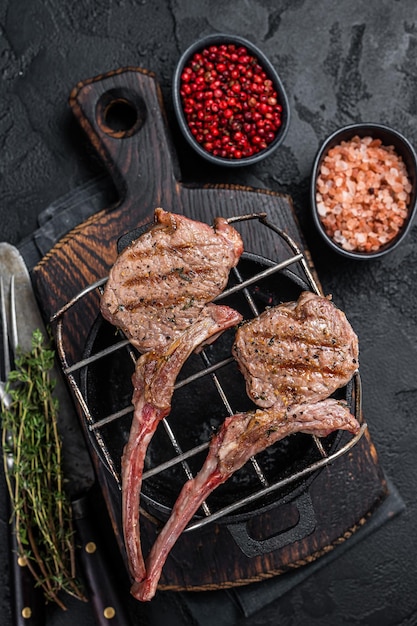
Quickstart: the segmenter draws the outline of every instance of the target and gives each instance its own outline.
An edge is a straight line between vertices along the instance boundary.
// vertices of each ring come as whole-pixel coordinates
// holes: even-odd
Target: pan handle
[[[310,494],[305,492],[292,501],[292,504],[296,506],[299,515],[297,523],[291,528],[266,539],[255,539],[249,535],[247,521],[237,523],[229,524],[228,529],[238,546],[246,556],[251,557],[258,556],[275,551],[295,542],[303,539],[314,531],[316,526],[316,517]]]

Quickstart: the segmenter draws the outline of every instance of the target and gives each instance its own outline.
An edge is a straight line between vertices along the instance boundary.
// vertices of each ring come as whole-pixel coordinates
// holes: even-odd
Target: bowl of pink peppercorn
[[[399,132],[385,125],[374,123],[357,123],[340,128],[329,136],[318,150],[313,166],[310,191],[313,218],[320,235],[333,250],[348,258],[358,260],[368,260],[381,257],[397,248],[410,230],[417,208],[417,162],[415,150],[406,137]]]
[[[176,67],[173,82],[173,93],[174,107],[180,128],[187,141],[201,157],[217,165],[236,167],[253,164],[270,155],[283,141],[288,129],[290,116],[288,99],[278,73],[263,52],[243,37],[225,34],[213,34],[194,43],[183,53]]]

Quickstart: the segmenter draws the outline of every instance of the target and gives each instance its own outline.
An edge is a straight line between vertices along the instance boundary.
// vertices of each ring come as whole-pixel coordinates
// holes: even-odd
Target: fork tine
[[[6,299],[6,288],[3,276],[0,277],[0,305],[2,332],[2,340],[4,367],[4,380],[6,381],[11,369],[12,364],[11,359],[15,356],[18,343],[17,321],[15,299],[15,278],[13,274],[10,279],[9,292],[9,311],[10,317],[8,322]]]
[[[3,378],[5,382],[11,370],[10,355],[8,339],[8,327],[6,305],[5,287],[4,282],[3,275],[0,278],[0,301],[1,317],[2,333],[3,351],[4,371]]]
[[[10,306],[10,334],[9,339],[11,343],[13,354],[15,357],[17,349],[19,340],[18,339],[17,320],[16,309],[15,284],[15,277],[16,276],[12,275],[10,281],[10,292],[9,296]]]

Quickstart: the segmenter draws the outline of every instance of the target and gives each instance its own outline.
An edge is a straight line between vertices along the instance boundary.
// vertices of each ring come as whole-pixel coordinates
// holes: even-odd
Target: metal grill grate
[[[120,459],[115,459],[102,432],[105,427],[123,418],[133,412],[133,407],[129,404],[110,414],[97,418],[93,414],[80,384],[79,376],[82,371],[98,361],[121,350],[127,350],[133,364],[137,356],[127,340],[119,333],[115,335],[115,343],[75,363],[69,363],[65,348],[65,313],[94,290],[101,290],[107,279],[103,278],[86,288],[59,310],[51,319],[57,323],[56,334],[57,346],[63,369],[76,400],[79,404],[86,423],[86,428],[95,442],[101,456],[117,484],[121,487],[120,472],[116,469]],[[361,438],[367,426],[362,419],[361,381],[359,372],[355,373],[352,386],[353,412],[356,418],[362,424],[358,434],[350,437],[346,443],[334,451],[327,452],[318,438],[311,437],[319,454],[319,459],[309,463],[290,474],[276,480],[270,484],[262,467],[257,458],[252,458],[251,462],[257,476],[258,486],[251,494],[236,498],[225,506],[212,511],[206,502],[202,507],[204,515],[188,524],[187,531],[199,528],[208,523],[240,510],[244,507],[257,501],[312,474],[317,470],[329,464],[350,450]],[[268,221],[265,213],[232,217],[228,223],[241,222],[250,222],[267,228],[284,242],[289,251],[289,257],[279,262],[268,261],[267,267],[246,278],[242,276],[238,266],[232,270],[234,284],[225,290],[215,301],[223,300],[237,294],[244,300],[252,317],[259,314],[258,306],[253,297],[253,290],[263,280],[289,268],[300,276],[310,290],[318,294],[321,292],[308,266],[306,259],[294,241],[284,231]],[[190,459],[205,451],[209,445],[209,440],[184,451],[169,419],[165,418],[162,423],[172,447],[172,454],[169,459],[145,471],[142,477],[144,481],[176,466],[182,465],[184,481],[192,478],[193,474],[189,464]],[[177,382],[175,389],[175,393],[199,379],[209,376],[214,383],[219,399],[228,415],[234,414],[227,387],[219,378],[218,373],[233,361],[232,355],[212,362],[204,349],[200,354],[201,360],[201,367],[191,375]]]

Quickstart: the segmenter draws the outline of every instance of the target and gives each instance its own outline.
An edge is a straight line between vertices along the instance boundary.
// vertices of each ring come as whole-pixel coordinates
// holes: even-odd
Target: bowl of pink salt
[[[363,123],[349,125],[338,130],[328,137],[320,148],[314,161],[311,182],[311,200],[314,221],[320,234],[332,249],[349,258],[363,260],[380,257],[393,250],[402,242],[409,230],[416,212],[417,157],[412,145],[402,134],[384,125]]]

